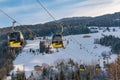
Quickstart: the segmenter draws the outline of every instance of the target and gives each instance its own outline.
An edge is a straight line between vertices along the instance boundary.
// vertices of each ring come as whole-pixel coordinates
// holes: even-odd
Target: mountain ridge
[[[39,37],[40,36],[49,36],[55,33],[60,32],[61,28],[60,30],[61,27],[57,27],[61,25],[58,24],[63,24],[64,28],[64,32],[63,33],[64,35],[77,34],[81,34],[90,33],[90,31],[87,27],[91,26],[106,27],[112,27],[116,26],[116,27],[120,26],[120,12],[116,12],[112,14],[107,14],[99,16],[93,17],[88,17],[88,16],[86,17],[82,16],[84,17],[79,17],[63,18],[56,21],[58,22],[53,21],[42,24],[40,23],[33,25],[26,25],[16,26],[15,29],[18,30],[22,31],[22,32],[25,36],[26,34],[30,34],[32,32],[27,29],[33,30],[32,31],[34,37],[36,35],[33,33],[37,33]],[[11,27],[7,27],[3,28],[0,28],[0,38],[1,36],[3,37],[10,32],[11,32],[12,28],[11,30]],[[26,39],[28,39],[28,35],[26,37]],[[82,32],[83,27],[84,29]]]

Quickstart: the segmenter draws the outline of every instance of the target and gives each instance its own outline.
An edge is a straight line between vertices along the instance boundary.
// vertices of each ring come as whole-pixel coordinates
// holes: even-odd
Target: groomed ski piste
[[[40,40],[27,40],[27,44],[22,51],[17,57],[14,61],[13,64],[14,62],[14,70],[10,71],[12,72],[10,73],[15,72],[19,69],[19,70],[23,70],[23,68],[24,68],[26,72],[25,72],[27,77],[30,76],[31,72],[34,71],[34,66],[37,65],[42,65],[44,63],[51,65],[54,65],[55,63],[56,62],[63,59],[66,60],[70,58],[79,63],[85,64],[89,64],[100,63],[100,66],[103,67],[103,59],[101,54],[106,51],[107,53],[111,51],[110,47],[108,47],[102,46],[98,44],[94,44],[94,39],[103,37],[103,33],[105,35],[113,35],[117,37],[120,37],[120,30],[117,26],[115,32],[112,31],[113,28],[109,28],[111,29],[110,32],[106,31],[107,32],[103,32],[103,30],[97,30],[99,31],[98,33],[82,34],[78,35],[74,35],[64,36],[64,43],[66,44],[67,41],[69,41],[69,44],[65,46],[66,48],[64,49],[62,48],[57,52],[55,49],[54,52],[55,53],[42,55],[42,53],[40,53],[37,55],[33,54],[29,52],[30,48],[35,50],[38,49],[39,49],[39,44]],[[109,63],[114,62],[117,56],[114,54],[113,54],[110,56]],[[86,35],[87,35],[91,36],[92,37],[86,38],[82,37]],[[81,44],[81,48],[80,46]],[[95,47],[96,45],[96,49]],[[101,61],[98,61],[99,60]]]

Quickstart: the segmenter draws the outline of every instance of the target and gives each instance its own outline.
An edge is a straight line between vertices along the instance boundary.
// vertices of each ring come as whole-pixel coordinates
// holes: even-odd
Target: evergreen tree
[[[11,79],[14,80],[14,72],[12,72]]]
[[[88,72],[87,76],[87,80],[91,80],[90,72]]]
[[[55,80],[59,80],[57,75],[55,75]]]
[[[72,79],[75,79],[74,72],[72,72]]]
[[[45,76],[47,75],[47,69],[45,68],[43,68],[42,75]]]
[[[52,76],[51,75],[50,80],[53,80]]]
[[[62,69],[60,72],[60,80],[65,80],[65,78],[64,71]]]
[[[45,51],[45,42],[44,41],[40,41],[40,46],[39,44],[40,49],[40,53],[46,52]]]

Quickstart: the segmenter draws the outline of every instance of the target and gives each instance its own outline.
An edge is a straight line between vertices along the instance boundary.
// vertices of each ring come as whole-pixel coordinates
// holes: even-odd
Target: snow
[[[8,76],[7,79],[4,80],[11,80],[11,76]]]
[[[30,48],[35,50],[38,49],[39,49],[39,44],[40,40],[27,40],[27,44],[23,50],[14,61],[13,64],[14,62],[14,70],[11,72],[15,71],[14,72],[19,68],[19,70],[24,70],[24,67],[26,72],[27,78],[31,73],[33,70],[34,72],[34,66],[36,65],[40,65],[40,66],[44,63],[46,63],[50,65],[54,65],[56,61],[57,62],[58,62],[63,59],[65,60],[70,58],[78,62],[78,63],[87,64],[91,64],[95,65],[96,63],[100,63],[100,64],[103,68],[103,59],[101,55],[101,53],[105,51],[108,52],[111,50],[110,47],[108,47],[102,46],[98,44],[94,44],[94,39],[103,37],[102,34],[107,35],[113,35],[117,37],[120,37],[119,33],[120,29],[118,28],[114,28],[117,30],[114,32],[112,32],[112,28],[113,29],[112,27],[110,32],[107,32],[109,31],[103,32],[103,30],[97,30],[100,32],[96,33],[86,34],[78,35],[74,35],[66,36],[65,35],[64,40],[65,45],[68,40],[69,42],[69,43],[66,47],[65,49],[59,49],[59,52],[55,52],[51,54],[47,54],[43,55],[41,54],[35,55],[29,52]],[[110,63],[114,61],[115,60],[117,56],[112,54],[110,59],[109,60]],[[87,38],[83,38],[83,36],[86,36],[84,35],[88,35],[92,37]],[[80,46],[81,44],[81,48]],[[96,45],[96,49],[95,47]]]

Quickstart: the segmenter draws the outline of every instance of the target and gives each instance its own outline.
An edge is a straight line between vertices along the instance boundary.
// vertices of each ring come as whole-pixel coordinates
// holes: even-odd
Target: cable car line
[[[14,26],[16,22],[17,21],[13,21],[12,28],[13,31],[15,31]]]
[[[59,34],[55,34],[52,39],[52,44],[54,48],[58,48],[63,47],[62,35],[63,31],[63,26],[64,25],[60,24],[60,27],[62,27],[61,33]],[[36,0],[40,5],[51,17],[52,19],[53,17],[53,19],[57,24],[57,21],[53,15],[49,12],[39,0]],[[60,39],[61,37],[61,40],[60,41],[56,40],[55,38],[55,42],[54,39],[55,37],[56,39],[56,35],[58,40],[58,35]],[[76,58],[76,56],[72,55],[73,56]],[[68,53],[66,51],[63,52]],[[56,42],[57,42],[57,43],[56,44]],[[58,46],[58,44],[59,44],[59,45]],[[70,55],[70,54],[69,53],[69,55]],[[77,59],[78,59],[78,58],[77,57]]]
[[[56,19],[47,9],[39,0],[36,0],[37,2],[48,14],[55,22],[57,24],[57,28],[59,25],[61,28],[61,32],[58,33],[62,34],[63,32],[63,26],[60,22],[58,26],[58,23]]]
[[[0,8],[0,12],[1,12],[12,20],[15,21],[19,24],[21,23],[19,23],[13,18],[10,16],[5,12],[1,9]]]
[[[48,8],[45,8],[43,4],[38,0],[36,0],[45,11],[49,14],[52,19],[53,17],[53,20],[57,22],[57,21],[53,15],[46,9]]]
[[[79,57],[67,52],[68,51],[63,51],[69,55],[74,56],[79,62],[80,60],[80,58]],[[68,47],[71,51],[74,51],[72,48]]]
[[[55,40],[54,42],[54,37],[56,36],[60,36],[61,39],[63,37],[61,36],[60,35],[60,34],[55,34],[52,39],[52,44],[54,48],[59,48],[63,47],[62,39],[59,41]],[[53,17],[53,19],[56,23],[57,21],[53,15],[49,12],[39,0],[36,0],[43,9],[49,14],[52,19]],[[73,40],[74,39],[79,45],[81,45],[76,39],[71,36]],[[60,26],[62,26],[61,34],[62,32],[63,32],[63,25],[60,24]],[[69,32],[68,31],[68,33],[69,33]],[[60,42],[61,42],[61,43],[60,44]]]
[[[55,34],[52,39],[52,44],[54,48],[60,48],[64,45],[62,45],[63,43],[60,44],[59,46],[58,44],[63,41],[62,40],[62,39],[60,40],[62,41],[58,41],[57,40],[57,44],[56,41],[54,43],[54,38]],[[40,4],[40,6],[52,17],[50,18],[54,18],[53,19],[57,24],[57,21],[53,15],[49,12],[39,0],[36,1]],[[81,43],[78,42],[80,41],[78,41],[71,35],[71,38],[74,39],[77,44],[81,47],[82,47]],[[63,26],[64,25],[60,24],[60,27],[62,27],[61,33],[62,35],[63,31]],[[84,50],[88,53],[89,53],[88,49],[86,49],[83,47]],[[60,34],[56,34],[59,36]],[[66,53],[68,52],[63,51]],[[70,34],[71,33],[67,32],[68,33]],[[62,36],[59,37],[63,38],[62,37]],[[70,55],[70,54],[69,53],[69,55]]]
[[[40,5],[52,17],[55,22],[57,22],[57,20],[55,18],[44,6],[39,0],[36,0]],[[62,24],[60,24],[60,27],[62,27],[61,34],[63,33],[63,25]],[[54,44],[53,44],[53,47],[57,48],[57,47],[55,47],[56,46],[56,44],[58,44],[58,43],[55,43],[55,46],[54,46]],[[75,39],[75,41],[80,45],[80,43]],[[60,47],[62,47],[62,45],[61,46],[59,45]],[[53,41],[52,43],[54,43]],[[72,36],[71,36],[74,39]],[[70,33],[68,32],[68,33]],[[61,43],[62,44],[62,43]]]
[[[84,48],[86,47],[82,47],[82,44],[81,46],[80,44],[71,34],[71,38],[75,40],[75,42],[80,45],[80,48],[81,47],[88,53],[90,54],[89,50],[87,49]],[[94,54],[93,56],[95,56]],[[72,49],[72,48],[71,47],[71,49]],[[91,51],[91,53],[92,53],[92,52]]]
[[[48,10],[39,0],[36,0],[37,2],[48,14],[55,22],[57,25],[58,23],[56,19]],[[64,25],[60,24],[59,25],[61,28],[61,32],[60,32],[62,35],[63,31],[63,26]],[[58,27],[58,25],[56,26]]]
[[[22,26],[22,24],[15,19],[10,16],[5,12],[1,9],[0,8],[0,12],[1,12],[12,20],[13,20],[14,23],[17,23]],[[37,36],[40,36],[34,32],[26,26],[23,28],[25,28],[29,31]],[[13,27],[12,28],[13,30]]]
[[[12,32],[11,32],[7,35],[8,37],[8,47],[11,48],[22,48],[24,46],[25,40],[23,35],[21,31],[18,31],[14,29],[14,24],[17,23],[20,25],[22,24],[20,23],[10,16],[5,12],[4,11],[0,9],[0,13],[1,12],[5,15],[12,20],[13,20],[12,25]],[[24,28],[25,28],[29,31],[31,31],[29,32],[37,36],[37,34],[30,29],[26,27],[28,26],[24,26]]]
[[[62,36],[63,30],[63,25],[61,24],[58,25],[61,27],[61,32],[54,34],[52,38],[52,46],[55,48],[60,48],[64,47],[63,40],[63,34]],[[36,0],[39,5],[44,9],[55,22],[57,25],[58,26],[57,20],[55,18],[44,6],[39,0]]]
[[[39,0],[36,1],[44,8],[44,10],[57,22],[56,20],[48,10],[43,6]],[[3,13],[15,22],[21,25],[21,23],[20,23],[13,18],[7,14],[2,10],[0,9],[1,12]],[[36,32],[34,32],[30,29],[26,27],[30,32],[34,33]],[[73,40],[74,39],[77,43],[79,43],[80,46],[80,44],[77,40],[71,36]],[[61,24],[59,25],[62,26],[61,34],[63,31],[63,25]]]
[[[13,21],[12,28],[12,33],[11,31],[8,35],[8,46],[11,48],[20,48],[24,46],[25,41],[23,35],[21,31],[17,31],[14,29],[14,25],[16,22],[17,21]]]

